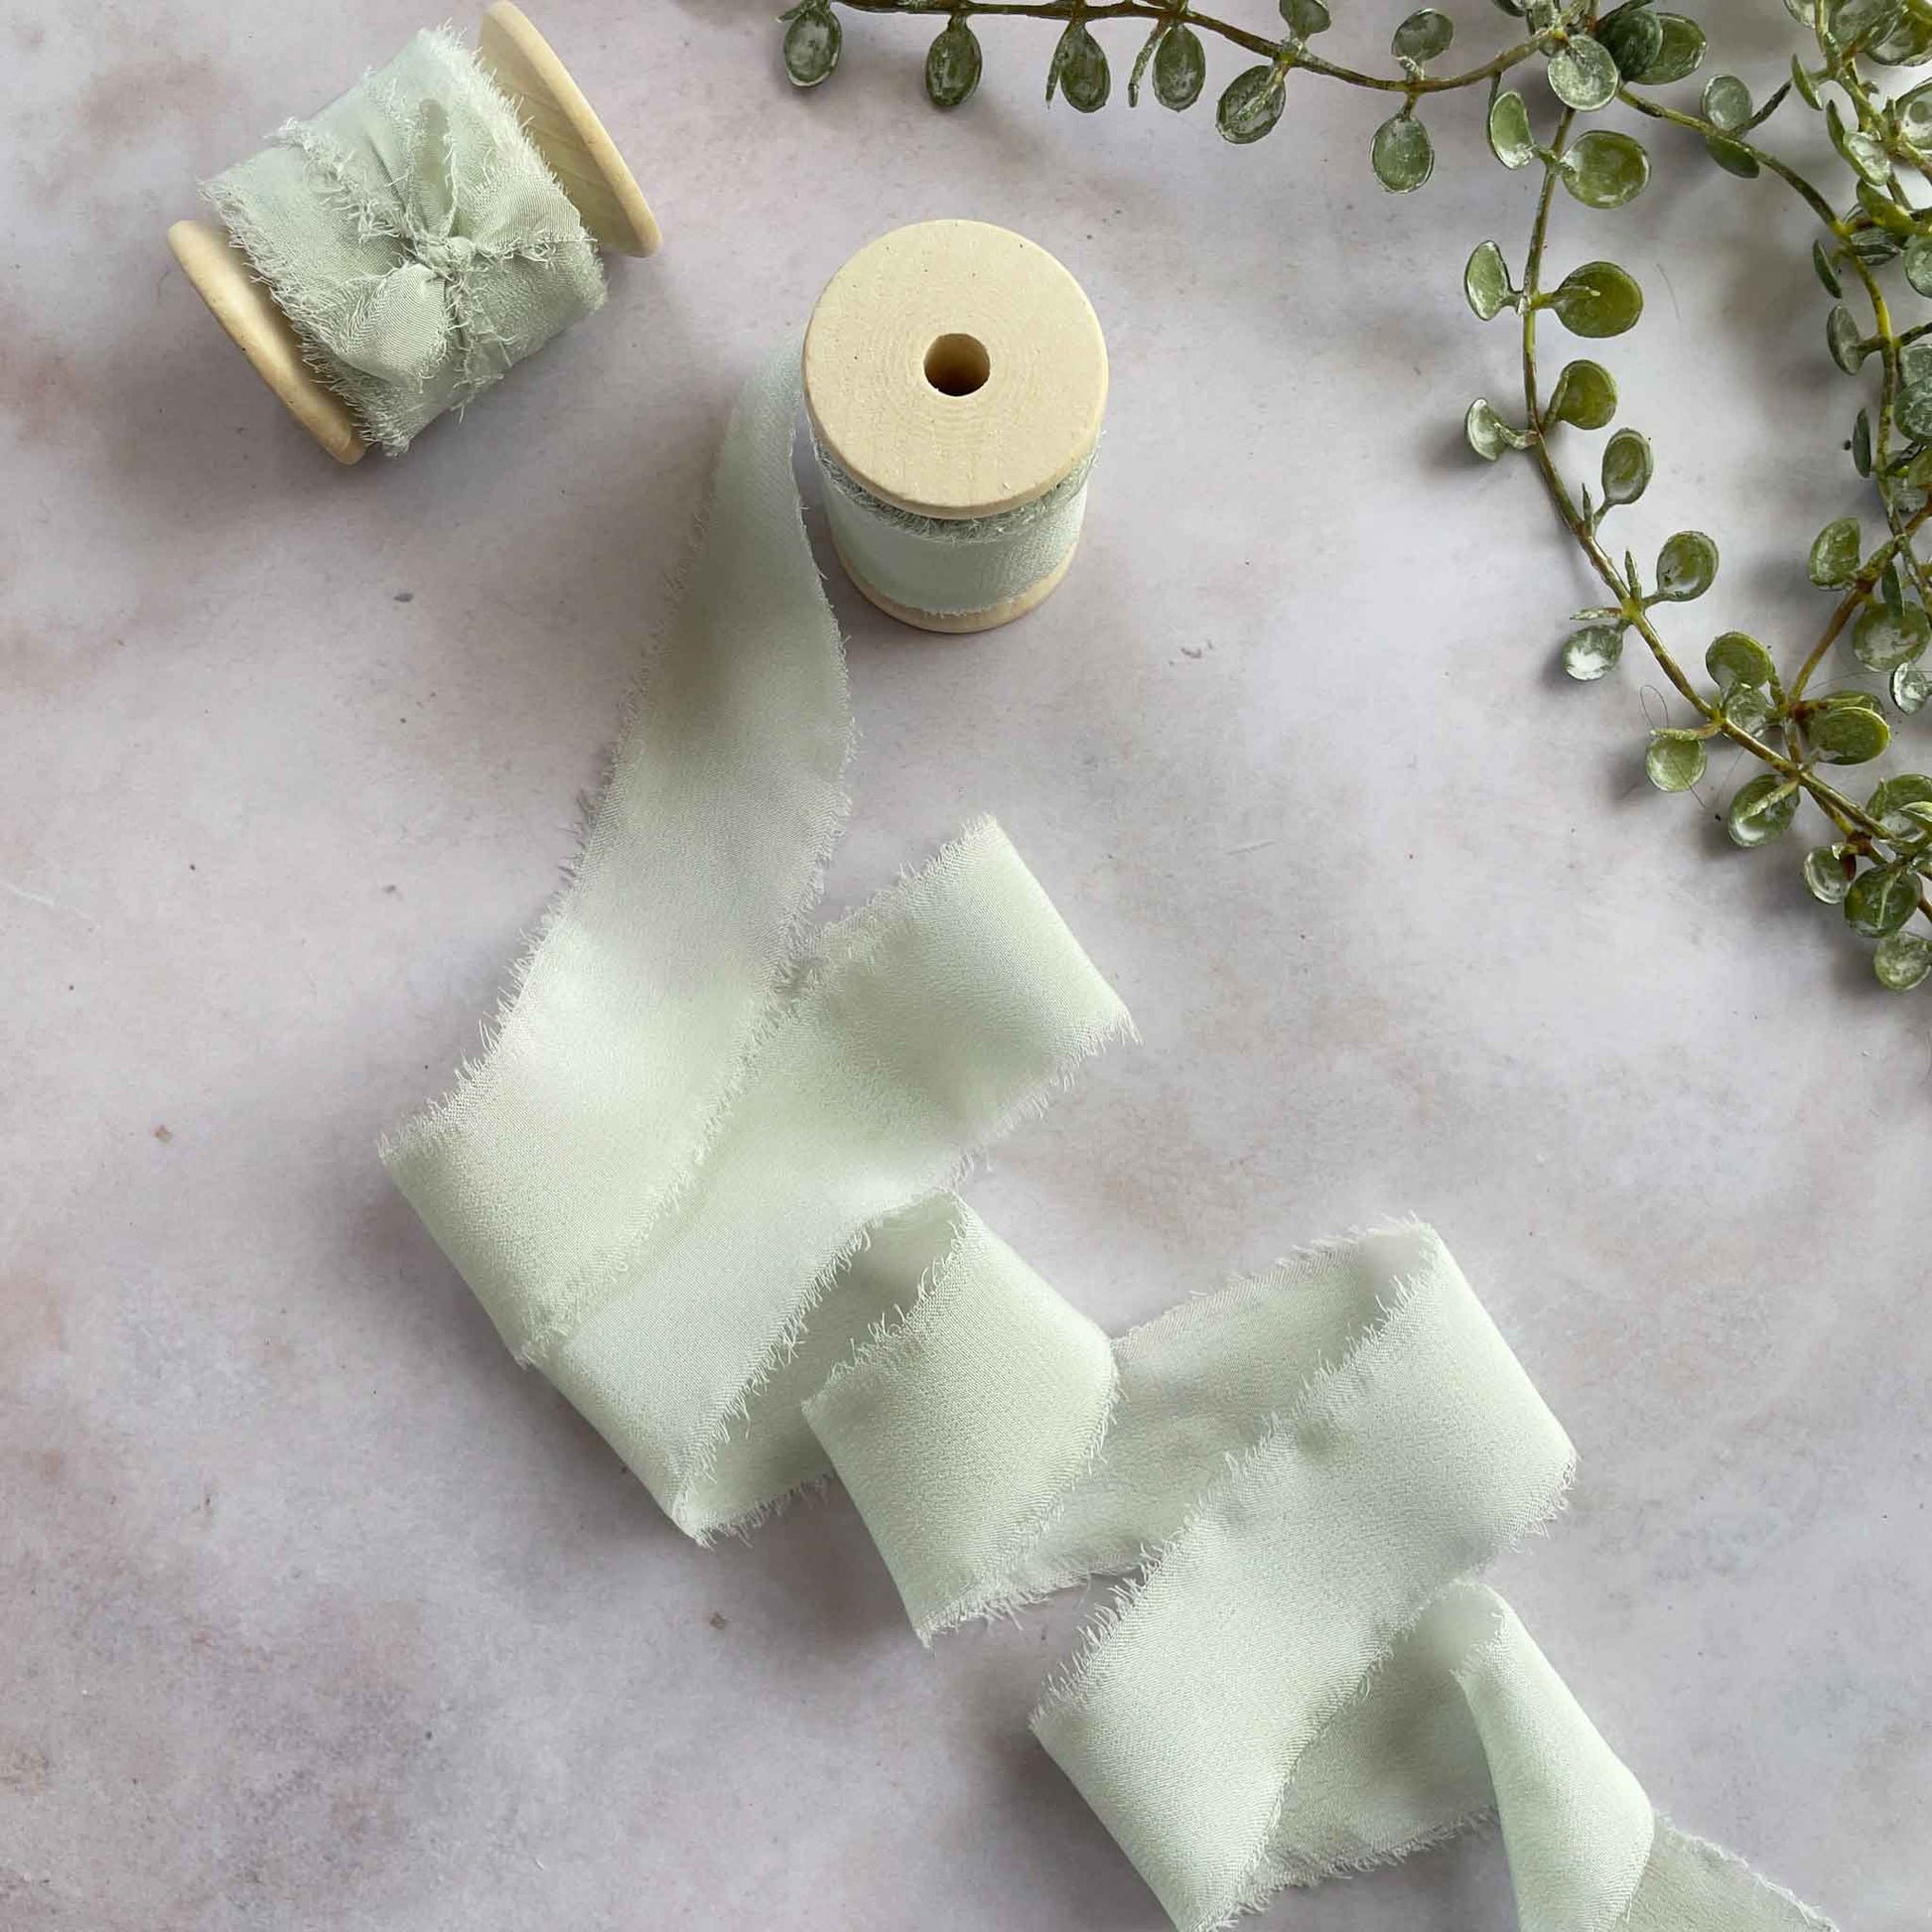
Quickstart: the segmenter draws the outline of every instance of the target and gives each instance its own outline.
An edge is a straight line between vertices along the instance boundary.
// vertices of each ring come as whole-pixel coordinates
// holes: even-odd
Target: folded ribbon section
[[[804,535],[790,462],[799,391],[795,341],[748,386],[733,416],[688,596],[618,757],[578,868],[479,1064],[384,1151],[393,1174],[522,1361],[542,1366],[693,1536],[744,1526],[798,1484],[835,1470],[867,1521],[921,1637],[1100,1575],[1131,1580],[1035,1714],[1035,1729],[1186,1932],[1219,1924],[1285,1885],[1397,1859],[1493,1811],[1501,1820],[1525,1932],[1793,1932],[1820,1922],[1729,1859],[1665,1827],[1478,1570],[1559,1506],[1573,1450],[1436,1235],[1410,1224],[1312,1251],[1110,1341],[947,1191],[965,1164],[1129,1020],[1004,837],[986,821],[856,916],[813,930],[819,872],[841,820],[849,723],[841,643]]]
[[[885,1556],[920,1637],[1096,1576],[1133,1576],[1035,1714],[1034,1730],[1134,1861],[1182,1932],[1219,1926],[1290,1885],[1391,1862],[1489,1816],[1500,1816],[1525,1932],[1610,1932],[1615,1926],[1789,1932],[1821,1922],[1734,1861],[1664,1826],[1499,1596],[1466,1579],[1557,1509],[1574,1463],[1570,1445],[1434,1232],[1412,1224],[1314,1250],[1109,1342],[958,1202],[924,1204],[898,1230],[929,1256],[921,1299],[805,1402],[805,1412]]]
[[[1127,1015],[996,825],[980,820],[929,866],[848,920],[811,930],[820,868],[839,825],[850,723],[840,639],[806,543],[789,466],[799,382],[794,344],[745,393],[728,432],[713,505],[683,613],[618,757],[574,882],[530,958],[483,1060],[384,1152],[392,1173],[522,1360],[542,1366],[692,1535],[740,1526],[828,1465],[799,1413],[799,1397],[888,1311],[876,1275],[842,1270],[877,1222],[951,1184],[979,1149],[1043,1100],[1081,1058],[1130,1026]],[[918,1274],[889,1291],[910,1301]]]
[[[739,1523],[827,1466],[799,1412],[796,1381],[852,1347],[884,1309],[841,1264],[868,1241],[873,1223],[950,1182],[976,1148],[999,1136],[1127,1020],[997,827],[983,824],[865,917],[833,930],[760,1048],[690,1194],[662,1224],[657,1239],[603,1286],[599,1307],[544,1363],[559,1386],[626,1458],[680,1525],[698,1536]],[[781,1366],[793,1371],[776,1390],[766,1386]]]

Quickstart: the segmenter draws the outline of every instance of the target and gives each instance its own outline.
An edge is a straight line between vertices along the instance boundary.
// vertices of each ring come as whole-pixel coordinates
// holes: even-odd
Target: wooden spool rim
[[[662,233],[636,181],[608,132],[558,56],[513,0],[495,0],[485,11],[479,30],[479,59],[500,88],[523,112],[528,132],[599,244],[610,252],[648,257],[661,245]]]
[[[323,383],[307,363],[298,337],[243,254],[222,229],[205,220],[180,220],[168,229],[169,244],[193,287],[278,399],[329,455],[345,466],[359,461],[367,447],[342,399]]]
[[[519,109],[534,142],[599,245],[617,253],[649,256],[661,243],[661,231],[632,174],[566,68],[522,11],[509,0],[494,0],[480,25],[478,56],[495,83]],[[329,454],[345,466],[359,461],[367,448],[345,404],[308,365],[295,332],[238,248],[218,226],[205,220],[181,220],[167,231],[171,248],[196,292],[283,405]]]

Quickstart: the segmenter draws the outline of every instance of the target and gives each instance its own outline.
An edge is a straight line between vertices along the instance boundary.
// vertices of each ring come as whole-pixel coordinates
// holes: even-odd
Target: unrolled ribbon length
[[[841,644],[802,526],[790,460],[800,392],[795,341],[747,385],[727,431],[690,591],[619,757],[575,877],[526,962],[484,1056],[384,1151],[391,1173],[516,1352],[562,1387],[681,1526],[700,1539],[748,1526],[806,1481],[836,1471],[881,1548],[920,1638],[1101,1575],[1129,1580],[1040,1703],[1033,1726],[1185,1932],[1216,1926],[1287,1885],[1392,1861],[1492,1814],[1499,1818],[1524,1932],[1795,1932],[1823,1921],[1725,1854],[1662,1823],[1506,1605],[1473,1575],[1557,1508],[1573,1450],[1436,1235],[1412,1224],[1313,1251],[1110,1342],[951,1193],[976,1152],[1041,1104],[1088,1052],[1132,1031],[1126,1012],[999,830],[986,822],[853,918],[813,926],[819,869],[841,823],[850,717]]]
[[[423,32],[389,63],[308,121],[288,121],[267,149],[209,182],[207,195],[295,331],[311,368],[344,401],[364,438],[397,455],[436,417],[461,406],[603,302],[604,282],[593,237],[505,98],[467,49],[446,32]]]

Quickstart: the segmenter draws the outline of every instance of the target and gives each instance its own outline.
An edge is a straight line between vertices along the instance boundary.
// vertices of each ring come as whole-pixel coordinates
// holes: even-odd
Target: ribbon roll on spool
[[[335,459],[351,465],[373,441],[398,454],[431,419],[462,405],[604,299],[598,250],[639,256],[653,253],[662,237],[647,203],[618,149],[561,62],[517,6],[498,0],[483,15],[474,56],[448,33],[420,33],[398,56],[310,120],[285,123],[269,148],[207,185],[227,231],[204,221],[175,222],[168,240],[198,293],[282,403]]]
[[[938,632],[971,632],[1007,623],[1038,605],[1064,577],[1078,540],[1108,389],[1107,351],[1098,321],[1078,282],[1051,254],[1022,236],[983,222],[948,218],[904,226],[870,243],[833,276],[813,311],[803,349],[803,388],[834,545],[853,583],[878,607],[907,623]]]

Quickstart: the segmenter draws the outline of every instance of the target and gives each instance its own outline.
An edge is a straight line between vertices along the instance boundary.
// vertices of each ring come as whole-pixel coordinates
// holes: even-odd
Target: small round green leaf
[[[1827,103],[1827,127],[1835,146],[1863,181],[1874,188],[1884,188],[1888,183],[1889,163],[1882,143],[1871,135],[1845,123],[1835,100]]]
[[[1932,237],[1918,236],[1906,244],[1903,256],[1903,268],[1907,281],[1920,296],[1932,296]]]
[[[1854,764],[1866,762],[1882,755],[1890,742],[1890,731],[1879,712],[1851,703],[1822,709],[1807,722],[1810,746],[1819,759],[1832,764]]]
[[[1463,286],[1470,308],[1481,321],[1488,322],[1505,307],[1515,293],[1499,246],[1494,240],[1483,240],[1472,252],[1465,267]]]
[[[1874,971],[1881,984],[1891,991],[1906,991],[1915,988],[1932,973],[1932,940],[1917,933],[1898,931],[1881,940],[1873,955]]]
[[[1606,105],[1613,97],[1620,77],[1617,65],[1606,48],[1585,33],[1572,34],[1548,61],[1548,77],[1553,90],[1566,105],[1581,111],[1592,111]]]
[[[1894,421],[1913,442],[1932,443],[1932,379],[1922,379],[1903,386],[1894,401]]]
[[[1621,77],[1614,58],[1602,44],[1584,32],[1573,33],[1550,57],[1547,72],[1551,88],[1565,105],[1580,111],[1593,111],[1609,103]]]
[[[1862,533],[1858,518],[1846,517],[1832,522],[1821,531],[1811,547],[1808,562],[1810,581],[1819,588],[1836,589],[1848,584],[1858,570],[1862,555]]]
[[[1836,0],[1835,5],[1829,0],[1824,10],[1832,38],[1843,48],[1850,48],[1855,43],[1868,44],[1889,34],[1896,26],[1903,10],[1899,0]]]
[[[1791,61],[1791,76],[1793,85],[1801,99],[1814,111],[1821,111],[1822,103],[1815,84],[1816,77],[1806,69],[1798,56],[1794,55]]]
[[[1111,73],[1103,48],[1080,19],[1070,21],[1057,46],[1048,81],[1047,96],[1050,101],[1055,84],[1070,106],[1082,113],[1094,113],[1104,106],[1111,89]]]
[[[1405,110],[1382,124],[1375,132],[1372,148],[1372,166],[1379,181],[1391,192],[1411,192],[1422,187],[1433,174],[1435,159],[1433,145],[1424,125]]]
[[[1590,130],[1574,143],[1558,162],[1564,185],[1575,199],[1596,209],[1611,209],[1625,205],[1641,193],[1649,180],[1649,160],[1643,145],[1630,136],[1617,131]]]
[[[1706,50],[1705,36],[1697,23],[1682,15],[1660,12],[1655,16],[1661,33],[1659,52],[1641,70],[1628,75],[1633,82],[1647,86],[1666,85],[1687,77],[1702,64]]]
[[[1846,919],[1862,936],[1878,938],[1897,931],[1908,921],[1917,907],[1919,893],[1918,876],[1906,866],[1875,866],[1863,872],[1854,881],[1843,902]]]
[[[957,107],[972,95],[981,79],[983,62],[980,44],[964,18],[954,18],[939,34],[928,49],[924,72],[925,88],[933,104],[942,108]]]
[[[1619,661],[1623,643],[1623,626],[1619,623],[1592,623],[1579,628],[1566,639],[1561,652],[1563,668],[1568,675],[1580,681],[1594,681],[1606,675]]]
[[[1871,435],[1868,412],[1862,407],[1856,416],[1851,444],[1851,451],[1854,467],[1862,479],[1869,477],[1872,466]]]
[[[1622,268],[1605,261],[1594,261],[1572,271],[1547,300],[1564,326],[1578,336],[1594,339],[1612,337],[1628,331],[1642,315],[1643,300],[1640,288]]]
[[[1530,438],[1502,418],[1486,399],[1478,398],[1470,407],[1465,417],[1465,436],[1473,452],[1485,461],[1494,462],[1508,451],[1519,451],[1528,447]]]
[[[1932,148],[1932,90],[1921,86],[1894,100],[1893,107],[1898,131],[1907,144],[1922,151]]]
[[[1916,605],[1904,605],[1895,613],[1882,603],[1866,607],[1853,628],[1852,646],[1856,656],[1868,668],[1883,675],[1922,656],[1932,640],[1932,627],[1923,609]]]
[[[1775,677],[1775,666],[1770,653],[1763,644],[1743,631],[1730,630],[1716,637],[1706,652],[1706,668],[1722,692],[1728,694],[1740,688],[1761,688],[1769,686]]]
[[[1265,137],[1280,120],[1285,102],[1285,79],[1273,65],[1259,65],[1245,69],[1232,80],[1222,94],[1217,107],[1217,126],[1224,140],[1243,146]]]
[[[1726,172],[1740,179],[1756,179],[1760,172],[1760,164],[1755,154],[1745,145],[1726,136],[1713,135],[1705,137],[1705,147],[1713,161]]]
[[[1594,430],[1606,426],[1613,418],[1617,403],[1616,387],[1608,371],[1590,359],[1576,359],[1567,364],[1558,377],[1549,410],[1550,420],[1567,422],[1580,429]]]
[[[1786,831],[1794,819],[1800,798],[1795,782],[1783,779],[1773,772],[1766,772],[1746,782],[1734,795],[1727,810],[1725,821],[1726,832],[1734,844],[1747,849],[1766,844]]]
[[[1155,97],[1163,106],[1174,111],[1183,111],[1194,103],[1202,91],[1206,75],[1206,60],[1202,44],[1197,34],[1187,26],[1176,26],[1163,35],[1153,57],[1152,72]]]
[[[1279,0],[1279,12],[1297,39],[1305,41],[1328,29],[1331,23],[1329,10],[1322,0]]]
[[[1842,299],[1845,291],[1821,239],[1813,242],[1812,256],[1814,268],[1819,280],[1829,294],[1836,300]]]
[[[1834,361],[1846,374],[1857,374],[1868,349],[1862,342],[1857,321],[1847,306],[1840,304],[1832,309],[1828,317],[1827,332],[1828,347]]]
[[[1595,37],[1608,51],[1624,77],[1634,77],[1642,73],[1663,53],[1664,31],[1648,0],[1630,0],[1599,19]]]
[[[1489,108],[1486,125],[1488,142],[1492,152],[1503,166],[1513,170],[1525,167],[1535,158],[1536,148],[1527,108],[1522,95],[1513,89],[1497,93]]]
[[[1866,802],[1866,809],[1875,818],[1881,819],[1908,806],[1932,803],[1932,776],[1906,771],[1879,782]]]
[[[1396,30],[1391,43],[1392,51],[1398,58],[1423,66],[1448,50],[1453,38],[1453,23],[1446,14],[1426,8],[1410,15]]]
[[[1904,240],[1910,239],[1914,232],[1914,215],[1910,206],[1895,199],[1888,189],[1883,191],[1862,181],[1857,190],[1861,207],[1878,224]]]
[[[1844,861],[1842,848],[1834,846],[1820,846],[1806,853],[1802,868],[1804,883],[1811,896],[1822,903],[1839,904],[1844,901],[1852,882]]]
[[[1726,721],[1755,738],[1763,740],[1772,718],[1772,704],[1767,694],[1755,686],[1740,684],[1731,688],[1723,699],[1723,712]]]
[[[1660,551],[1656,570],[1657,598],[1671,602],[1690,601],[1702,596],[1710,589],[1719,568],[1718,546],[1707,534],[1697,531],[1682,531],[1669,538]]]
[[[1735,75],[1720,74],[1706,82],[1702,96],[1703,116],[1722,131],[1732,132],[1741,127],[1751,117],[1752,101],[1749,87]]]
[[[1605,446],[1601,462],[1601,491],[1606,502],[1621,505],[1633,503],[1641,497],[1648,485],[1653,472],[1653,458],[1647,439],[1634,429],[1626,428],[1616,432]]]
[[[1892,701],[1901,713],[1912,716],[1924,708],[1932,693],[1932,677],[1921,662],[1910,662],[1899,665],[1892,673],[1889,688]]]
[[[829,9],[812,7],[799,12],[790,21],[783,40],[783,62],[788,76],[794,85],[803,88],[819,84],[829,76],[837,65],[842,45],[842,28]]]
[[[1873,267],[1883,266],[1901,254],[1901,244],[1897,236],[1881,228],[1861,229],[1846,237],[1844,245],[1857,258]]]
[[[1921,9],[1917,13],[1907,10],[1900,13],[1890,31],[1870,43],[1866,51],[1871,62],[1883,66],[1920,66],[1932,53],[1932,26]]]
[[[1702,779],[1707,767],[1706,742],[1694,731],[1660,730],[1652,733],[1645,759],[1645,774],[1658,790],[1670,793],[1687,791]]]

